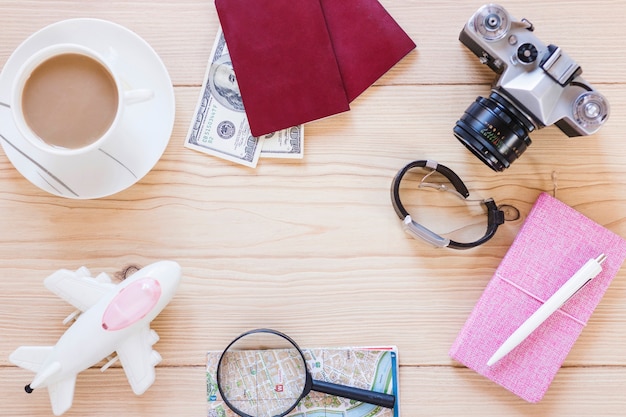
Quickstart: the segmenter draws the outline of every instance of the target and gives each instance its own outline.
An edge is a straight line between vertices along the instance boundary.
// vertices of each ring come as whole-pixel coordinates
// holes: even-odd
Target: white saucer
[[[22,175],[39,188],[58,196],[79,199],[99,198],[117,193],[136,183],[152,169],[162,155],[170,139],[175,117],[175,101],[172,83],[166,68],[154,50],[138,35],[115,23],[96,19],[71,19],[52,24],[35,33],[27,39],[14,51],[0,74],[0,142],[9,160]],[[85,45],[108,57],[129,89],[152,89],[156,95],[152,100],[128,106],[122,119],[120,133],[100,148],[85,154],[74,156],[51,156],[43,153],[25,140],[19,133],[14,123],[9,104],[13,80],[19,67],[36,51],[56,43],[72,43]]]

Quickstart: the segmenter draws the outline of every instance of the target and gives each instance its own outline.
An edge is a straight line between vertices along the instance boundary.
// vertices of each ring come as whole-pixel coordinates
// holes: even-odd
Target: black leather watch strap
[[[504,224],[504,213],[497,206],[493,199],[490,198],[481,202],[486,206],[488,219],[487,230],[484,236],[473,242],[466,243],[458,242],[445,238],[433,232],[424,226],[412,220],[410,215],[403,205],[400,198],[400,185],[406,173],[415,168],[429,168],[440,173],[448,179],[458,194],[466,200],[469,195],[469,191],[460,178],[449,168],[434,161],[426,160],[417,160],[408,164],[397,173],[393,180],[391,188],[391,196],[392,204],[398,216],[403,222],[403,226],[406,232],[412,236],[426,241],[437,247],[448,247],[456,249],[468,249],[482,244],[492,238],[496,231],[499,225]]]

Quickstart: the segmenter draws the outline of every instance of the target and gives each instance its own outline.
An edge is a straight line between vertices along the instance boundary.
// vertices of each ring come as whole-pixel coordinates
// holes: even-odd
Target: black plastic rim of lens
[[[493,170],[499,172],[509,167],[513,161],[520,157],[530,144],[531,140],[528,135],[535,127],[533,123],[501,95],[494,91],[490,94],[489,98],[478,97],[466,110],[463,116],[457,122],[453,130],[455,135],[472,153]]]

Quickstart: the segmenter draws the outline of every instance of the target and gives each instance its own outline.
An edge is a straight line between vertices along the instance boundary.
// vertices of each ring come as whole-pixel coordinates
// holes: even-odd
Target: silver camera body
[[[606,98],[581,77],[582,68],[560,48],[554,45],[545,45],[534,35],[532,23],[525,19],[518,21],[511,17],[503,7],[495,4],[487,4],[482,7],[468,20],[460,34],[459,40],[498,75],[492,87],[492,95],[487,99],[480,97],[468,109],[455,128],[455,135],[476,155],[496,171],[501,171],[521,155],[531,142],[528,133],[546,126],[555,125],[569,137],[593,134],[607,121],[609,113],[609,104]]]

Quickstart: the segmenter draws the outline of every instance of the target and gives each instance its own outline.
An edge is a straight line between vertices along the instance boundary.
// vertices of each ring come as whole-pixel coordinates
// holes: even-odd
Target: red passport
[[[377,0],[321,0],[322,5],[328,29],[340,70],[348,99],[351,102],[417,46],[412,40]]]
[[[349,110],[349,103],[364,91],[415,47],[414,43],[377,0],[214,0],[238,82],[247,117],[254,136],[259,136]]]
[[[319,0],[215,0],[216,7],[230,54],[251,131],[254,136],[260,136],[349,110],[349,105],[341,76]]]

